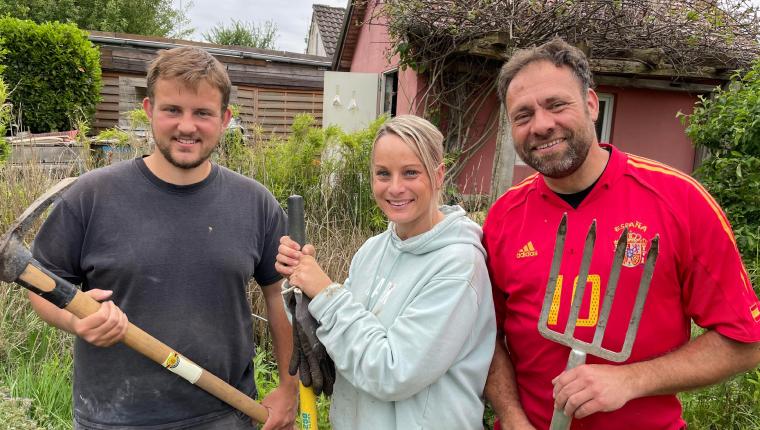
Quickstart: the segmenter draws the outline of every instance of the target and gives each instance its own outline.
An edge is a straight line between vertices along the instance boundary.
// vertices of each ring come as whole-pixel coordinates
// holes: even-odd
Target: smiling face
[[[433,183],[426,172],[422,162],[400,137],[392,133],[386,133],[379,138],[374,146],[372,162],[372,189],[375,200],[388,219],[396,224],[396,233],[403,239],[424,233],[440,220],[441,214],[438,210],[437,198],[443,179],[444,166],[440,165],[433,173]]]
[[[155,84],[153,100],[146,98],[143,102],[143,106],[151,121],[151,126],[157,150],[151,157],[158,169],[154,173],[162,179],[172,178],[178,176],[197,176],[208,170],[208,166],[204,165],[219,142],[231,116],[229,109],[222,110],[222,96],[219,90],[205,81],[200,81],[195,89],[191,88],[177,80],[159,79]]]
[[[516,152],[525,163],[549,178],[565,178],[576,172],[583,164],[591,147],[597,144],[594,123],[598,114],[598,99],[593,89],[588,89],[584,97],[581,85],[569,67],[558,67],[548,61],[540,60],[529,64],[517,73],[510,83],[506,93],[507,112],[512,126],[512,135]]]

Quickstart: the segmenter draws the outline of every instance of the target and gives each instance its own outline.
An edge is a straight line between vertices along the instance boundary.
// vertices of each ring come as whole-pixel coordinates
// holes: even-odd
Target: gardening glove
[[[288,370],[289,374],[292,376],[299,372],[301,381],[304,385],[311,385],[311,373],[300,342],[301,336],[301,331],[299,328],[298,322],[295,317],[296,313],[296,301],[293,289],[284,294],[285,303],[291,316],[293,345],[291,357]]]
[[[320,342],[315,333],[318,323],[308,311],[309,298],[304,295],[298,288],[284,294],[285,303],[292,317],[293,337],[293,351],[289,367],[289,372],[292,376],[299,372],[301,381],[305,387],[312,387],[316,395],[324,392],[327,396],[331,396],[335,378],[335,368],[332,360],[327,353],[324,345]]]
[[[316,330],[318,326],[316,319],[312,316],[308,310],[308,305],[311,300],[299,290],[296,290],[294,295],[296,300],[296,311],[295,318],[298,322],[301,333],[300,343],[310,367],[312,378],[312,387],[316,395],[318,395],[323,392],[327,395],[331,395],[335,379],[335,368],[334,363],[325,348],[316,335]]]

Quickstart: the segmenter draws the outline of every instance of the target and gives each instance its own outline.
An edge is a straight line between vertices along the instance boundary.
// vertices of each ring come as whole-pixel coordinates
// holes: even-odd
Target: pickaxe
[[[60,308],[67,310],[79,318],[83,318],[96,312],[100,308],[100,303],[80,291],[69,282],[57,276],[45,268],[33,258],[30,252],[22,243],[23,237],[33,223],[61,193],[67,189],[75,182],[76,178],[67,178],[49,190],[24,211],[5,234],[0,239],[0,281],[17,283],[44,298]],[[126,345],[252,418],[260,423],[264,423],[269,415],[267,409],[251,398],[199,366],[130,322],[122,342]]]

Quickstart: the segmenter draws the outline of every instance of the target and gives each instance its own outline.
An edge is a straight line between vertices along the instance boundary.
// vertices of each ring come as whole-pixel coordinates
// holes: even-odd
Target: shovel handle
[[[164,367],[252,418],[260,423],[264,423],[268,417],[268,412],[265,407],[219,378],[191,361],[130,322],[125,335],[121,342],[136,351]],[[84,318],[98,311],[101,304],[88,295],[75,288],[72,284],[42,267],[38,261],[32,259],[15,282],[39,295],[59,307],[67,310],[79,318]]]
[[[302,247],[306,244],[305,231],[305,217],[304,200],[302,196],[298,195],[292,195],[287,199],[288,217],[288,236]],[[317,417],[316,396],[312,388],[304,386],[299,380],[299,395],[300,413],[303,430],[318,430]],[[294,349],[293,354],[298,353]]]

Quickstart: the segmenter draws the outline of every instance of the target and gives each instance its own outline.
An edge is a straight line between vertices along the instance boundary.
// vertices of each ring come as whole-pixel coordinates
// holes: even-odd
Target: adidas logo
[[[534,247],[534,246],[530,240],[526,245],[525,245],[517,252],[516,256],[519,260],[519,258],[534,257],[538,255],[538,253]]]

